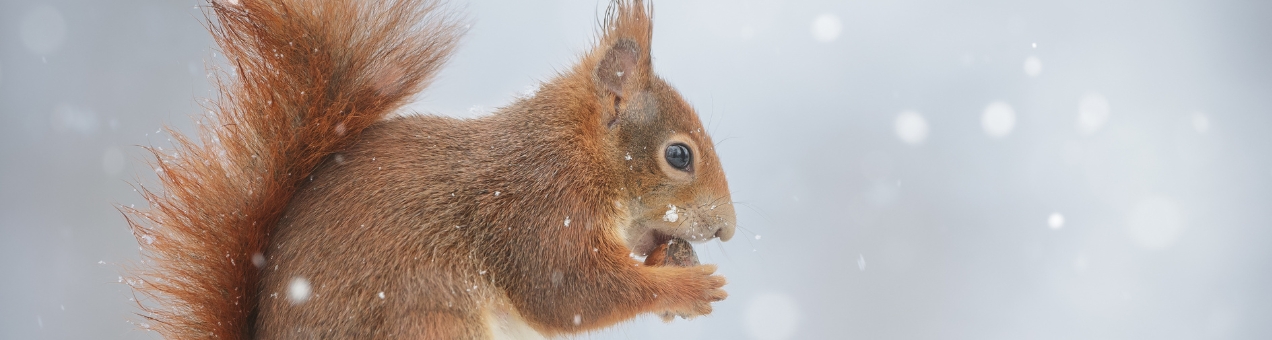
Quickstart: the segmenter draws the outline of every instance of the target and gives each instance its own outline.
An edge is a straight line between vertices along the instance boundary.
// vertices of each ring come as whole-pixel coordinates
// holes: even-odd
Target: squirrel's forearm
[[[503,287],[525,319],[545,333],[574,333],[602,327],[626,320],[643,313],[675,310],[694,303],[703,292],[723,285],[723,277],[707,278],[715,268],[647,266],[623,254],[598,254],[594,257],[581,259],[586,262],[567,266],[571,268],[592,268],[586,271],[550,270],[545,273],[520,273],[523,278]]]

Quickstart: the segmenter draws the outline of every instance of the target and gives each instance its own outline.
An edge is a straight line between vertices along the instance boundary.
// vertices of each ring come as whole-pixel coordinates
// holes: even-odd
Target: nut
[[[689,242],[679,238],[673,238],[665,244],[661,244],[648,255],[645,260],[645,264],[651,266],[675,266],[686,267],[699,265],[699,261],[693,248]]]

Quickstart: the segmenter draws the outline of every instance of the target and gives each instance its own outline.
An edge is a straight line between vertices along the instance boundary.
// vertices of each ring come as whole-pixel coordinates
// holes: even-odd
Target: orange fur
[[[692,108],[651,69],[649,50],[653,24],[642,2],[613,2],[595,47],[571,69],[543,84],[538,92],[488,116],[466,120],[420,115],[383,119],[423,87],[448,55],[459,32],[454,21],[429,0],[340,1],[300,0],[242,1],[234,4],[214,2],[212,31],[235,72],[234,81],[223,85],[217,115],[200,129],[201,146],[175,133],[179,148],[173,155],[157,154],[163,193],[144,192],[152,207],[147,211],[126,211],[149,262],[138,274],[147,280],[137,291],[155,298],[156,304],[143,306],[164,336],[171,338],[489,338],[495,321],[515,319],[544,335],[572,334],[605,327],[646,312],[689,317],[711,313],[710,303],[724,298],[724,278],[713,274],[715,266],[669,267],[641,264],[628,253],[656,256],[657,244],[673,237],[696,241],[731,238],[735,219],[726,181],[710,139]],[[693,153],[691,165],[682,170],[669,166],[662,153],[669,144],[685,144]],[[288,300],[288,285],[297,278],[312,283],[312,297],[301,301]]]
[[[453,20],[437,10],[433,0],[359,4],[347,1],[245,1],[216,1],[208,4],[214,21],[208,25],[231,68],[232,80],[221,83],[215,114],[201,121],[198,132],[202,145],[174,131],[175,152],[168,155],[153,149],[163,192],[144,190],[143,196],[151,203],[148,212],[123,209],[147,259],[135,274],[145,282],[135,290],[156,302],[142,307],[146,316],[156,321],[154,328],[167,338],[206,338],[235,339],[251,337],[259,271],[251,260],[265,248],[270,231],[303,178],[328,154],[352,144],[366,127],[379,121],[424,88],[451,51],[459,34]]]

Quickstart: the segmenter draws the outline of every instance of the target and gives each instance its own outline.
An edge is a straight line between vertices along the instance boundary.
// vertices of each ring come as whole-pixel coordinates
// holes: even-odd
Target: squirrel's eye
[[[665,151],[665,158],[668,164],[677,169],[685,171],[689,171],[689,167],[692,162],[692,155],[690,149],[685,144],[681,144],[673,144],[668,146]]]

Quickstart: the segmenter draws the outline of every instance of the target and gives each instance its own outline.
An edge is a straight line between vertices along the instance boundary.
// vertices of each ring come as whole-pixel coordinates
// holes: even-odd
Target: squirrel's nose
[[[735,232],[736,222],[736,217],[732,204],[728,204],[715,209],[718,214],[719,227],[716,231],[714,235],[722,241],[727,241],[731,239]]]
[[[734,226],[730,224],[731,225],[723,226],[716,231],[715,236],[719,238],[722,241],[726,241],[730,240],[734,233]]]

